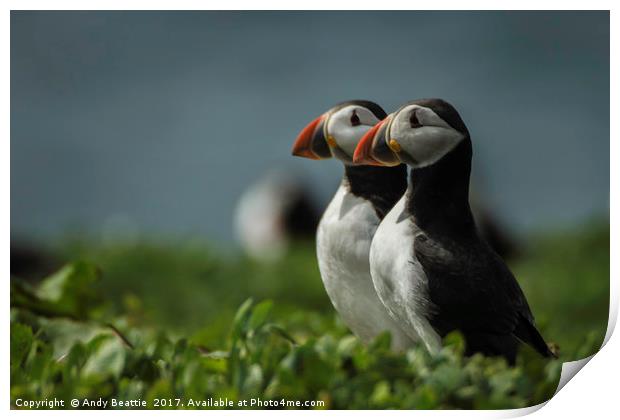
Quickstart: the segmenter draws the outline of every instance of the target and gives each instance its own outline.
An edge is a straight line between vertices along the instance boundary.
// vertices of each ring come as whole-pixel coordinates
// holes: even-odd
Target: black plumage
[[[362,166],[345,165],[345,179],[352,194],[369,201],[373,206],[378,217],[381,221],[384,217],[405,192],[407,188],[407,172],[406,165],[402,164],[394,167]]]
[[[439,100],[424,100],[415,102],[431,109],[445,121],[466,136],[459,144],[434,164],[426,167],[412,169],[407,209],[420,231],[415,238],[413,253],[421,265],[428,280],[428,292],[432,306],[428,318],[433,327],[442,337],[453,330],[461,330],[466,340],[468,354],[479,352],[489,355],[502,355],[512,364],[515,360],[519,341],[529,344],[543,356],[549,357],[554,355],[534,325],[534,318],[524,295],[517,281],[501,257],[480,237],[469,206],[469,179],[471,167],[472,145],[468,131],[457,112],[449,104]]]

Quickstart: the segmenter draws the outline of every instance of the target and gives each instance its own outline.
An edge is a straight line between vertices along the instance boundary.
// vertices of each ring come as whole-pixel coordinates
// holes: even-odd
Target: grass
[[[298,244],[283,261],[264,265],[236,255],[224,255],[206,245],[146,242],[97,247],[87,242],[70,241],[59,252],[71,265],[34,287],[13,278],[11,301],[11,402],[15,406],[16,399],[85,398],[112,400],[144,399],[150,408],[198,408],[189,401],[232,401],[235,408],[268,408],[261,406],[237,407],[239,401],[261,400],[286,408],[287,401],[319,401],[323,408],[514,408],[536,404],[551,397],[558,382],[561,362],[589,356],[600,347],[606,330],[609,300],[609,226],[593,223],[578,230],[531,238],[524,256],[510,264],[524,290],[545,338],[560,346],[560,360],[545,362],[526,348],[521,351],[516,368],[507,367],[503,360],[477,356],[466,358],[462,356],[463,340],[457,333],[446,338],[446,347],[439,355],[431,356],[422,348],[414,348],[402,355],[389,352],[389,336],[379,337],[371,346],[363,347],[338,320],[321,285],[312,244]],[[172,401],[167,407],[153,407],[161,399]]]

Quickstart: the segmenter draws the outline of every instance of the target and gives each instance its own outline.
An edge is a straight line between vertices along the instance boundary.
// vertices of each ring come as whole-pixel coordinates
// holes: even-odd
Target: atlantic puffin
[[[401,351],[411,346],[417,337],[412,330],[408,335],[390,315],[376,294],[370,274],[369,253],[372,238],[380,222],[407,189],[406,165],[395,165],[391,167],[359,166],[353,164],[353,155],[357,145],[364,134],[387,115],[376,103],[360,100],[355,100],[338,104],[311,122],[298,135],[292,150],[293,155],[317,160],[335,157],[344,163],[344,175],[339,187],[320,220],[316,237],[316,246],[319,269],[327,293],[333,305],[346,325],[364,343],[368,343],[384,331],[390,331],[392,350]]]
[[[294,242],[314,240],[315,235],[320,216],[320,210],[311,192],[300,176],[292,176],[290,172],[280,169],[270,171],[251,184],[241,195],[235,208],[234,225],[237,237],[246,255],[254,259],[267,263],[276,261],[284,257]]]
[[[407,103],[368,131],[357,147],[354,156],[354,163],[389,167],[405,163],[411,167],[407,191],[383,220],[373,238],[369,255],[372,279],[382,302],[398,320],[402,328],[414,330],[431,353],[437,352],[442,347],[442,337],[455,329],[464,335],[467,355],[479,352],[487,355],[504,357],[514,365],[519,341],[527,343],[544,357],[555,356],[535,326],[533,316],[526,299],[517,281],[501,257],[479,236],[469,204],[469,187],[472,152],[472,144],[469,132],[455,108],[441,99],[423,99]]]

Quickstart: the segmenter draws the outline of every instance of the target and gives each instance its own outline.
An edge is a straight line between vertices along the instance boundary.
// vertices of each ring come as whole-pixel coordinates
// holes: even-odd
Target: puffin
[[[370,273],[369,255],[372,238],[381,221],[407,189],[407,165],[401,164],[385,167],[358,165],[353,164],[353,155],[359,141],[373,126],[386,117],[385,111],[375,103],[363,100],[353,100],[338,104],[308,124],[298,135],[291,152],[295,156],[318,160],[336,158],[344,164],[344,174],[338,189],[321,217],[316,234],[316,248],[319,270],[326,291],[334,307],[344,323],[362,343],[367,344],[386,330],[391,334],[391,349],[398,352],[411,347],[417,338],[413,331],[407,332],[401,328],[401,324],[391,317],[376,293]]]
[[[502,258],[479,235],[469,204],[469,190],[472,153],[472,141],[467,128],[455,108],[442,99],[422,99],[407,103],[369,130],[359,143],[354,153],[354,163],[387,167],[398,166],[404,163],[411,168],[406,192],[381,222],[372,240],[369,257],[371,276],[381,301],[404,329],[415,331],[430,353],[441,350],[443,336],[458,329],[466,340],[466,356],[476,353],[503,357],[511,364],[515,364],[519,342],[525,343],[545,357],[556,357],[535,326],[534,318],[523,291]]]
[[[294,243],[313,240],[320,217],[320,208],[307,185],[302,181],[300,176],[293,176],[290,172],[282,168],[275,170],[271,170],[252,183],[241,195],[235,208],[234,225],[238,240],[245,254],[255,260],[266,263],[270,263],[280,260],[285,257]]]

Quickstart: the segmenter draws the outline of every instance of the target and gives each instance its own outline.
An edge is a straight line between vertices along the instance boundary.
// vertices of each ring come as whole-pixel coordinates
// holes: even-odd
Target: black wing
[[[414,252],[428,279],[429,296],[434,305],[430,321],[434,328],[442,335],[456,329],[462,331],[468,341],[477,341],[471,345],[477,351],[484,351],[486,346],[490,348],[486,353],[499,354],[510,353],[508,359],[513,359],[516,349],[516,338],[529,344],[545,357],[553,355],[535,327],[531,311],[524,295],[516,280],[502,259],[485,243],[479,240],[467,241],[469,246],[465,247],[449,240],[439,242],[422,233],[415,238]]]

